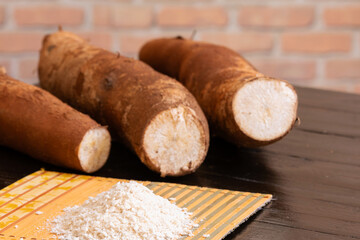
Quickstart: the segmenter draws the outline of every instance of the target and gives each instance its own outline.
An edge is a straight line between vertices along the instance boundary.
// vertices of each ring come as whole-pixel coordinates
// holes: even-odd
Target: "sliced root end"
[[[255,141],[270,142],[280,138],[286,134],[291,128],[295,122],[297,109],[297,94],[290,84],[280,80],[259,78],[259,79],[249,82],[239,89],[235,95],[233,101],[233,109],[235,121],[243,133]]]
[[[79,149],[78,155],[82,169],[89,174],[98,170],[105,164],[108,157],[110,151],[111,139],[110,135],[107,129],[103,127],[98,127],[100,128],[95,128],[87,131],[82,140],[80,144]]]
[[[166,175],[176,176],[183,175],[195,171],[200,165],[204,159],[208,148],[208,140],[206,136],[206,131],[207,131],[196,116],[193,110],[186,107],[180,106],[162,112],[155,117],[148,126],[145,132],[143,144],[147,157],[150,162],[146,164],[154,170],[160,172],[161,176],[168,176]]]

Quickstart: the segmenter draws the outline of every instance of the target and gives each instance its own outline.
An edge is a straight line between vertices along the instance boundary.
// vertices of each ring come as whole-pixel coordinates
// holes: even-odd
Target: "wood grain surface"
[[[208,155],[204,163],[196,173],[182,177],[168,177],[164,179],[147,169],[134,154],[118,143],[113,143],[110,159],[104,167],[93,175],[109,177],[150,181],[163,181],[186,184],[243,191],[267,193],[273,194],[274,200],[260,212],[225,238],[226,240],[235,239],[360,239],[360,96],[356,95],[305,88],[297,88],[299,96],[299,116],[301,120],[301,125],[296,127],[291,133],[282,140],[269,146],[257,149],[238,148],[220,139],[212,138]],[[50,170],[74,173],[80,173],[74,171],[45,164],[8,148],[0,147],[0,189],[41,168]]]

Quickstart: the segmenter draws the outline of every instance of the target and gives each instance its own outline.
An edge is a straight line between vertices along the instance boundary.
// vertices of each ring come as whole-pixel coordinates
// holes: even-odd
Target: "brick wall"
[[[94,44],[115,51],[119,51],[124,55],[135,57],[140,46],[147,40],[154,37],[182,35],[189,38],[194,29],[198,30],[195,39],[227,45],[245,56],[261,71],[271,76],[282,78],[298,85],[360,93],[360,0],[200,0],[196,1],[184,0],[0,0],[0,64],[5,66],[11,75],[30,83],[37,83],[36,68],[40,44],[44,34],[55,31],[60,23],[65,30],[77,32]]]

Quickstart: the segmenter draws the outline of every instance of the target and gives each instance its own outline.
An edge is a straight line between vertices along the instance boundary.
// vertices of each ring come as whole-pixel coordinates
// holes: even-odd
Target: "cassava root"
[[[96,171],[104,165],[109,155],[111,140],[110,135],[106,128],[98,124],[88,116],[81,113],[72,108],[41,88],[18,81],[6,75],[3,68],[0,74],[0,145],[9,147],[27,154],[37,159],[57,165],[79,170],[89,173]]]
[[[248,147],[257,147],[269,144],[282,138],[290,131],[294,124],[297,116],[297,95],[293,87],[286,81],[268,77],[260,73],[249,63],[237,53],[227,48],[207,43],[177,38],[162,38],[149,41],[141,48],[139,58],[160,72],[175,78],[185,85],[199,102],[208,120],[212,132],[238,145]]]
[[[206,118],[195,99],[188,90],[177,81],[155,71],[147,65],[139,61],[121,56],[90,45],[81,38],[71,33],[63,31],[59,31],[45,37],[43,41],[38,69],[41,87],[49,91],[72,106],[88,114],[101,123],[108,126],[112,135],[121,140],[136,153],[143,163],[153,170],[158,172],[163,176],[169,175],[176,176],[193,172],[198,168],[205,158],[209,144],[209,132]]]

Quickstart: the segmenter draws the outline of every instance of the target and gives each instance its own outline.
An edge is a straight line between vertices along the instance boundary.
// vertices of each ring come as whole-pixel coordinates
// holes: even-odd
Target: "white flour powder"
[[[176,239],[183,235],[191,235],[191,229],[196,225],[190,218],[190,213],[169,202],[168,200],[156,195],[146,187],[134,181],[124,183],[118,182],[111,189],[85,201],[83,205],[70,207],[64,209],[64,214],[57,217],[52,223],[52,227],[51,232],[57,234],[59,239],[84,240],[93,240],[97,239],[110,240],[114,240],[121,239],[126,240],[145,239],[149,240],[172,239]]]

